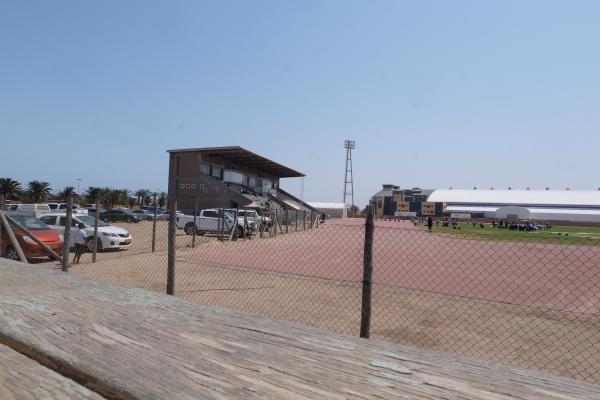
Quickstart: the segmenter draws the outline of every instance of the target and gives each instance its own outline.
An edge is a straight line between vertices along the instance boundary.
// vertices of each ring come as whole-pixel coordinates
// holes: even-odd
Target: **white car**
[[[97,247],[98,251],[105,249],[125,249],[131,246],[132,241],[132,237],[127,230],[116,226],[112,226],[100,220],[98,222],[98,243]],[[84,229],[88,239],[86,245],[91,252],[93,246],[94,224],[94,217],[86,215],[73,215],[73,226],[78,223],[82,223],[85,227]],[[59,231],[62,234],[64,234],[66,218],[65,214],[61,213],[50,213],[39,218],[52,229]],[[72,236],[70,243],[73,243]]]
[[[200,211],[196,218],[196,225],[194,228],[194,219],[193,215],[188,215],[178,214],[176,218],[177,224],[177,228],[184,229],[185,233],[192,236],[195,233],[199,235],[203,235],[206,233],[214,234],[215,233],[219,233],[220,228],[220,224],[223,218],[219,216],[222,211],[218,209],[208,209]],[[224,231],[229,233],[234,225],[234,214],[226,211],[224,220],[225,224]],[[237,237],[243,237],[245,233],[243,217],[238,217],[237,229],[238,233]],[[247,221],[247,229],[248,233],[256,232],[256,227],[255,222]]]

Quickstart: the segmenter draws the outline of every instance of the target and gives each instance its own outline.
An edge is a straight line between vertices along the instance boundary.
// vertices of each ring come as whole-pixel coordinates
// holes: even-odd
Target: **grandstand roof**
[[[238,146],[229,146],[225,147],[216,147],[198,148],[178,149],[168,150],[169,153],[176,153],[193,152],[212,157],[234,162],[239,165],[245,167],[263,171],[279,178],[292,177],[301,177],[306,176],[302,173],[297,171]]]
[[[440,189],[435,191],[429,196],[428,201],[460,204],[503,205],[524,205],[547,206],[600,206],[600,191],[594,190],[479,190],[481,189],[473,190]]]

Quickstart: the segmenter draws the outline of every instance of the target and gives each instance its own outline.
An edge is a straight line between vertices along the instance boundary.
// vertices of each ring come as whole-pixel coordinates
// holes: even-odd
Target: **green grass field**
[[[484,224],[484,228],[480,228],[479,223],[475,227],[470,223],[459,223],[460,229],[453,229],[452,226],[443,227],[441,222],[439,226],[433,225],[433,232],[437,234],[447,234],[454,235],[468,239],[493,240],[522,241],[532,242],[555,243],[579,245],[590,245],[595,246],[600,245],[600,228],[594,227],[552,226],[551,230],[544,230],[531,232],[517,231],[512,231],[508,229],[493,228],[491,224]],[[424,225],[423,229],[428,229]]]

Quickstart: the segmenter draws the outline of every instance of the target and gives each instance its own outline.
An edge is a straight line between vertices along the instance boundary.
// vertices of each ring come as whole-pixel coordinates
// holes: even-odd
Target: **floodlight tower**
[[[345,177],[344,192],[343,203],[348,205],[347,200],[348,196],[352,197],[350,206],[354,206],[353,176],[352,169],[352,150],[355,149],[355,141],[351,140],[344,140],[344,146],[346,150],[346,160]]]

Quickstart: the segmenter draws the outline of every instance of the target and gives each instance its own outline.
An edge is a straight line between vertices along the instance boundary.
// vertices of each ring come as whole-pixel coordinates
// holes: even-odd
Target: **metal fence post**
[[[303,230],[306,230],[306,210],[303,210]]]
[[[177,200],[175,199],[170,200],[169,215],[168,240],[168,259],[167,282],[167,295],[174,295],[175,281],[175,257],[176,235],[176,220]]]
[[[285,231],[286,235],[288,233],[289,225],[289,210],[286,210],[285,213]]]
[[[236,207],[232,231],[231,230],[230,237],[229,241],[233,240],[237,241],[239,236],[238,233],[238,219],[239,209]]]
[[[196,234],[197,228],[197,224],[198,204],[198,196],[196,196],[195,199],[193,222],[194,227],[192,233],[192,240],[191,247],[194,248],[195,246]]]
[[[98,246],[98,237],[99,213],[99,200],[96,200],[95,204],[95,208],[94,227],[93,241],[92,248],[92,263],[96,262]]]
[[[373,264],[372,260],[373,248],[374,226],[372,209],[369,208],[365,224],[365,236],[364,247],[363,270],[362,293],[361,323],[360,328],[360,337],[369,339],[370,334],[371,310],[372,284]]]
[[[157,193],[155,192],[153,198],[154,196],[153,203],[154,210],[153,217],[152,240],[151,250],[153,254],[155,252],[156,236],[156,232],[157,212]]]
[[[296,210],[295,213],[295,230],[297,233],[298,229],[298,210]]]
[[[72,194],[67,196],[67,202],[66,217],[64,235],[64,243],[62,259],[62,271],[67,272],[70,266],[69,261],[69,257],[71,241],[70,233],[71,229],[72,217],[73,201]]]
[[[226,223],[225,216],[225,205],[222,210],[221,217],[221,227],[220,238],[221,242],[224,242],[225,226],[225,221]]]

